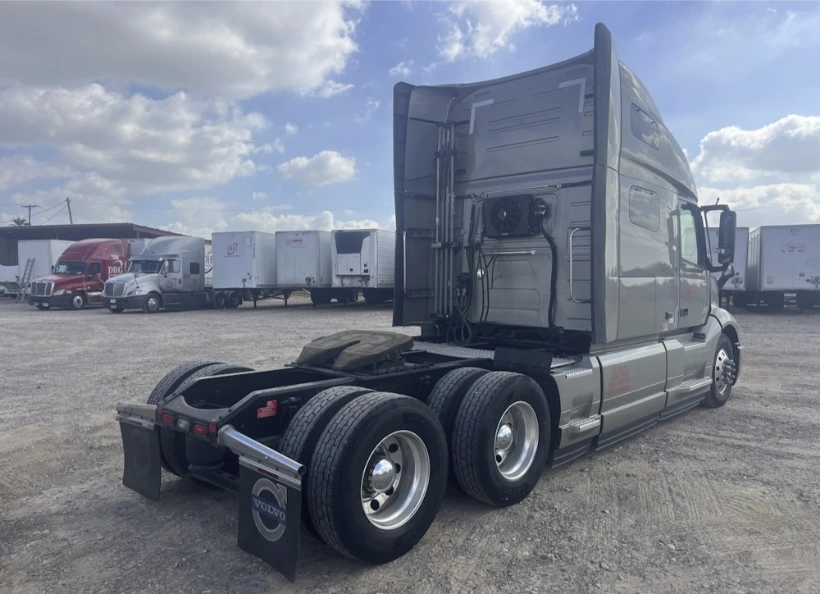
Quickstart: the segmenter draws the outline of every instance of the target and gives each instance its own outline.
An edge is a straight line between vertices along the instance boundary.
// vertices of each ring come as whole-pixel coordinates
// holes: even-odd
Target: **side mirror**
[[[736,213],[730,210],[721,211],[718,236],[718,264],[722,265],[727,265],[733,263],[735,254],[736,232]]]

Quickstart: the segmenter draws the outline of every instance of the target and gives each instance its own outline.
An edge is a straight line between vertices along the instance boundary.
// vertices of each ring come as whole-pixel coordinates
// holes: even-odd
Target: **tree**
[[[29,226],[29,224],[27,220],[23,217],[15,217],[10,224],[10,226],[15,226],[20,227],[25,226]]]

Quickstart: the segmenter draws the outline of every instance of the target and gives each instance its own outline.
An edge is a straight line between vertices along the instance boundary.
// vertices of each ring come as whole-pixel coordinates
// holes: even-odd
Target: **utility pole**
[[[71,209],[70,197],[66,197],[66,202],[68,210],[69,220],[70,218],[70,224],[73,225],[73,219]]]
[[[33,204],[29,204],[25,205],[20,205],[24,208],[28,208],[28,225],[31,226],[31,212],[32,208],[39,208],[39,205]]]

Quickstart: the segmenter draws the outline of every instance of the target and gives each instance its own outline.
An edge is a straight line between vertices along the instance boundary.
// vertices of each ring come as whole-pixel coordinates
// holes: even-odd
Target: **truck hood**
[[[158,278],[158,274],[136,273],[124,273],[108,280],[107,283],[133,283],[136,278],[137,283],[143,282],[148,283],[156,283]]]
[[[80,285],[85,281],[85,275],[58,275],[50,274],[32,280],[31,282],[53,282],[56,287],[62,287],[75,284]]]

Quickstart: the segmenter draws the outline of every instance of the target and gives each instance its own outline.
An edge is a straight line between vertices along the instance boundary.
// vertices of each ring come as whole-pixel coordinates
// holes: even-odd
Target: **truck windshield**
[[[54,274],[63,275],[79,275],[85,273],[85,262],[58,261],[54,269]]]
[[[154,274],[159,272],[163,262],[159,260],[151,260],[145,261],[137,260],[133,260],[129,263],[128,272],[134,273]]]

